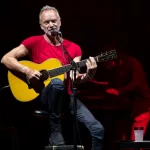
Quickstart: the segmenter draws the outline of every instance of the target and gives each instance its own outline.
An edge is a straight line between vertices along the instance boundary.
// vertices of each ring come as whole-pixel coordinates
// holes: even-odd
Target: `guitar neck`
[[[64,72],[69,72],[72,68],[73,65],[71,64],[69,64],[58,68],[56,68],[52,70],[50,70],[48,71],[49,75],[51,78],[56,76],[59,75],[66,73]],[[94,58],[96,62],[101,62],[109,60],[116,59],[117,57],[115,50],[111,50],[113,51],[106,52],[99,55],[95,57]],[[86,63],[87,59],[83,60],[79,62],[75,63],[76,67],[77,68],[81,68],[86,66]]]
[[[70,71],[72,67],[70,63],[69,65],[67,65],[57,68],[50,70],[48,70],[49,75],[51,78],[56,76],[59,75],[66,73],[64,72],[69,72]]]
[[[99,62],[104,62],[105,61],[114,59],[114,56],[111,57],[110,55],[108,59],[108,57],[103,57],[97,56],[93,58],[96,60],[94,61]],[[78,65],[76,66],[80,68],[81,67],[85,67],[86,65],[86,63],[87,59],[86,59],[84,60],[83,60],[79,62],[75,63]]]
[[[72,64],[69,64],[58,68],[56,68],[52,70],[50,70],[48,71],[49,75],[51,78],[56,76],[59,75],[66,73],[64,72],[69,72],[72,68]],[[77,68],[85,67],[86,65],[86,60],[82,60],[82,61],[75,63]]]
[[[50,70],[48,71],[49,75],[51,78],[56,76],[59,75],[66,73],[64,72],[69,72],[72,68],[72,64],[69,64],[58,68],[56,68],[52,70]],[[86,63],[87,59],[86,59],[84,60],[83,60],[79,62],[75,63],[77,68],[81,68],[86,66]],[[101,60],[96,57],[94,57],[94,58],[96,62],[101,62],[99,61]],[[102,59],[101,61],[103,61]]]

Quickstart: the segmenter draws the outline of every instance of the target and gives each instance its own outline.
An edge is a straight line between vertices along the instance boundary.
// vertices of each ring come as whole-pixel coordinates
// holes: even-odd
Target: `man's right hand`
[[[41,80],[42,75],[39,71],[29,68],[25,66],[23,72],[26,76],[26,81],[29,87],[33,88],[37,93],[40,93],[45,86],[44,82]]]
[[[40,79],[42,75],[39,71],[29,68],[25,66],[23,69],[23,72],[29,80],[29,81],[32,80],[37,79],[35,80],[40,80]]]

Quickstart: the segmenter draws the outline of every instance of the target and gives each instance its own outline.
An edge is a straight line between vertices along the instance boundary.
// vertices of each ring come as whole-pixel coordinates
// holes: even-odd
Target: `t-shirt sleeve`
[[[38,38],[35,36],[27,38],[20,43],[25,46],[29,51],[32,51],[33,48],[37,42]]]
[[[74,57],[82,56],[82,51],[80,47],[81,46],[76,45],[76,56]]]

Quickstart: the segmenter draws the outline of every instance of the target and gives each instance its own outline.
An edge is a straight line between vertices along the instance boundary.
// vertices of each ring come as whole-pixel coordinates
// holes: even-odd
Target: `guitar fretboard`
[[[71,64],[65,65],[61,67],[53,69],[48,71],[49,75],[51,78],[56,76],[59,75],[66,73],[64,72],[69,72],[71,70],[75,68],[79,68],[87,66],[86,65],[86,63],[87,59],[83,60],[74,64]],[[109,60],[116,59],[117,56],[115,51],[113,49],[112,51],[105,53],[102,54],[98,56],[94,57],[95,61],[97,62],[101,62]]]
[[[52,70],[50,70],[48,71],[49,75],[51,78],[56,76],[59,75],[60,75],[71,70],[72,67],[70,63],[69,65],[61,66],[63,67],[56,68]]]

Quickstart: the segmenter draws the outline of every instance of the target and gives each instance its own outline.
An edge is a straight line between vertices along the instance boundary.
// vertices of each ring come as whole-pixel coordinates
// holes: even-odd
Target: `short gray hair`
[[[60,20],[60,16],[58,10],[54,7],[48,6],[50,5],[46,5],[42,7],[39,14],[39,23],[41,19],[40,17],[43,11],[49,10],[53,10],[57,13],[56,14]]]

